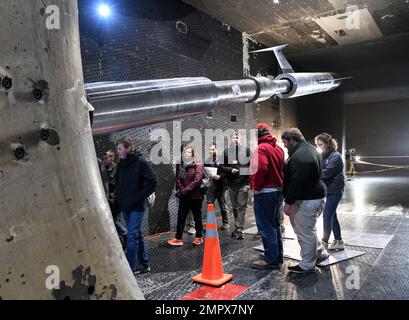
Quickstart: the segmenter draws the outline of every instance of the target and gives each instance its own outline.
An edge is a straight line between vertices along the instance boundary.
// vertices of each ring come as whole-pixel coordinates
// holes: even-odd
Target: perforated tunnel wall
[[[213,80],[243,79],[243,42],[241,33],[178,0],[156,1],[130,1],[116,0],[114,6],[112,1],[112,16],[102,21],[96,14],[97,1],[79,0],[79,6],[81,45],[85,82],[158,79],[162,78],[203,76]],[[177,201],[173,195],[175,166],[162,164],[153,166],[159,178],[155,204],[145,220],[145,235],[166,231],[175,226],[177,215]],[[210,118],[205,115],[184,118],[181,122],[181,131],[195,127],[203,132],[207,128],[224,130],[232,128],[236,129],[251,128],[253,119],[253,106],[236,105],[231,107],[216,109]],[[98,157],[107,150],[114,148],[114,141],[123,136],[130,136],[148,159],[151,147],[150,132],[158,128],[167,129],[172,138],[173,122],[168,122],[94,137]],[[232,115],[236,117],[236,122],[232,122]],[[203,152],[208,152],[205,145]]]

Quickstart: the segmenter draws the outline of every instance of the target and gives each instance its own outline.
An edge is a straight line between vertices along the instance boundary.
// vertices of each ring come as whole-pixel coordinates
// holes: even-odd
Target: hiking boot
[[[186,232],[191,235],[193,235],[197,232],[196,231],[194,227],[190,227]]]
[[[259,255],[259,259],[264,260],[265,260],[265,255],[266,254],[262,253]],[[280,259],[279,263],[281,266],[284,262],[284,261]]]
[[[196,237],[192,243],[193,245],[198,246],[202,244],[203,243],[203,239],[201,237],[197,237],[197,239]]]
[[[315,268],[310,270],[305,270],[298,265],[294,265],[296,266],[288,267],[288,269],[289,271],[295,273],[299,274],[314,273],[316,272],[316,270]]]
[[[183,241],[175,238],[170,240],[169,239],[168,244],[169,244],[173,246],[182,246],[184,244]]]
[[[234,230],[231,235],[231,237],[236,238],[238,233],[237,234],[238,230]]]
[[[334,242],[333,243],[329,245],[328,250],[333,251],[340,251],[345,249],[345,248],[343,240],[334,240]]]
[[[322,254],[322,256],[316,260],[316,266],[318,266],[322,263],[328,259],[329,259],[330,255],[331,254],[326,253],[324,254]]]
[[[272,264],[265,262],[267,261],[261,260],[256,260],[258,261],[254,261],[251,266],[256,269],[262,270],[269,269],[280,269],[282,265],[280,264]]]
[[[142,267],[138,269],[135,272],[134,270],[134,275],[142,274],[150,272],[150,267],[148,266],[142,266]]]
[[[237,230],[237,229],[230,235],[234,238],[239,239],[239,240],[244,239],[244,236],[242,231],[241,230]]]
[[[221,230],[229,230],[229,224],[227,223],[223,223],[222,227],[221,225]]]

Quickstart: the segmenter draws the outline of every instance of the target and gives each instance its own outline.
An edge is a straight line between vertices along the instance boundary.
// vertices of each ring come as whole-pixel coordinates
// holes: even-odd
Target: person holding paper
[[[231,235],[234,238],[239,240],[244,239],[243,230],[245,221],[245,217],[249,194],[250,187],[249,186],[249,169],[251,154],[250,148],[242,144],[238,133],[234,132],[230,138],[231,142],[229,147],[224,151],[223,164],[221,164],[222,171],[225,175],[229,191],[230,199],[232,204],[235,221],[235,228]]]
[[[207,202],[211,204],[215,204],[216,199],[220,208],[222,219],[222,223],[221,230],[229,230],[228,208],[226,202],[226,196],[227,186],[225,176],[222,171],[220,166],[220,162],[218,156],[218,152],[216,144],[212,144],[209,149],[210,156],[205,162],[205,169],[207,174],[213,182],[213,186],[210,189],[207,195]]]

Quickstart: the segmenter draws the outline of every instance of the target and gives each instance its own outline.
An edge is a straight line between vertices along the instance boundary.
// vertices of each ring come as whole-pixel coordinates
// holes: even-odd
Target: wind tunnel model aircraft
[[[279,75],[273,80],[266,77],[251,77],[247,79],[220,81],[213,81],[204,77],[182,78],[142,81],[89,83],[85,85],[87,96],[95,110],[93,112],[93,133],[98,134],[152,124],[182,118],[186,116],[210,112],[215,108],[241,103],[249,103],[263,101],[275,95],[282,99],[297,97],[333,90],[341,84],[341,78],[337,78],[333,73],[295,73],[282,51],[287,45],[276,47],[258,50],[254,52],[274,51],[277,60],[283,73]]]

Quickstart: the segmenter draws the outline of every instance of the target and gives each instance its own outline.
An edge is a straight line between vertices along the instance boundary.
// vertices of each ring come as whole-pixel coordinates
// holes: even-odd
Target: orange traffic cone
[[[202,273],[192,278],[193,281],[205,284],[216,286],[220,286],[231,280],[234,277],[230,274],[223,273],[223,268],[219,241],[215,213],[214,204],[208,204],[207,220],[206,229],[206,235],[204,247],[204,255],[203,260]]]

